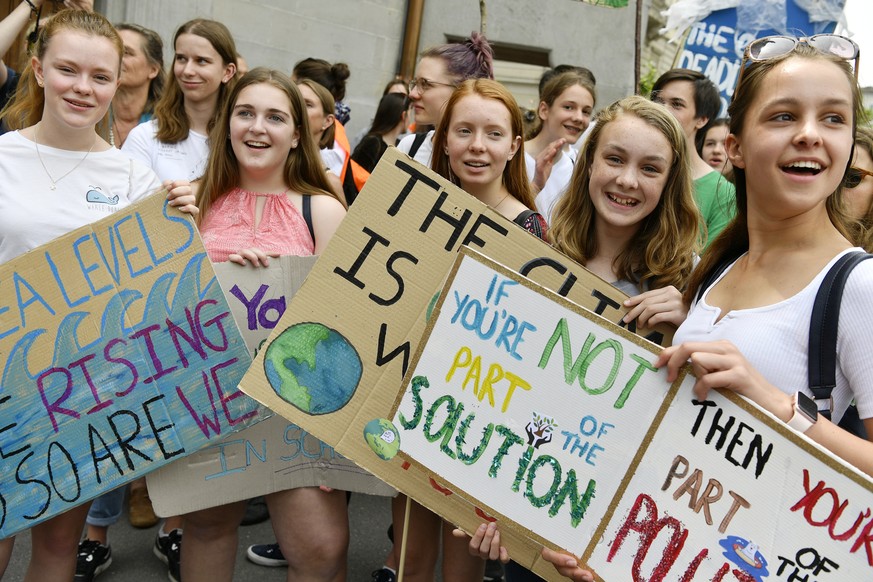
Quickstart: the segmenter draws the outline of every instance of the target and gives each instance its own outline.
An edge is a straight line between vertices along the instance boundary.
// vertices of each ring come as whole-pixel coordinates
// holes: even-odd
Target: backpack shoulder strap
[[[314,244],[315,244],[315,233],[312,218],[311,195],[302,195],[302,214]]]
[[[417,133],[414,138],[408,154],[410,158],[413,158],[424,142],[429,133],[425,132],[423,133]]]
[[[831,267],[821,284],[816,296],[811,317],[809,333],[808,378],[809,386],[814,395],[820,413],[830,419],[832,406],[831,395],[836,383],[836,348],[841,300],[846,281],[850,273],[860,262],[873,257],[870,253],[855,252],[844,255]]]
[[[741,256],[741,254],[733,254],[729,255],[710,272],[703,280],[699,286],[695,295],[695,301],[699,301],[707,289],[714,284],[714,283],[725,270]]]

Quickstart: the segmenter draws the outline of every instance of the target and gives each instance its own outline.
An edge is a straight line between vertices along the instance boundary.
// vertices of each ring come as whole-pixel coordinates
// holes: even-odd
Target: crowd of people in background
[[[814,397],[807,385],[805,340],[813,296],[829,268],[845,254],[873,250],[873,131],[866,124],[856,77],[858,47],[847,38],[828,34],[806,39],[772,37],[755,40],[747,50],[727,117],[719,118],[721,102],[716,86],[700,72],[673,68],[656,79],[651,94],[598,104],[595,73],[584,65],[560,65],[543,72],[531,130],[511,92],[494,78],[493,51],[485,36],[474,32],[465,41],[429,47],[420,54],[413,79],[389,79],[369,127],[352,141],[346,133],[348,65],[311,57],[283,71],[248,65],[238,53],[231,32],[223,23],[201,18],[181,24],[172,39],[173,63],[163,66],[163,39],[153,31],[132,23],[111,24],[86,0],[66,0],[68,8],[42,20],[28,39],[28,57],[19,69],[0,62],[0,173],[0,264],[104,216],[80,196],[96,184],[122,208],[164,187],[172,206],[193,216],[211,260],[265,268],[278,255],[320,255],[352,205],[384,153],[392,146],[448,180],[504,218],[551,245],[627,295],[625,321],[678,327],[673,344],[657,360],[672,378],[689,360],[697,377],[694,394],[701,399],[714,387],[735,390],[872,476],[873,444],[836,424],[852,406],[873,435],[873,359],[865,340],[873,322],[873,260],[860,263],[847,279],[839,328],[836,389],[809,424],[798,424],[798,401]],[[265,566],[287,566],[287,580],[345,581],[349,533],[346,492],[305,486],[265,496],[276,538],[247,548],[248,559]],[[111,565],[110,528],[127,509],[137,528],[157,525],[144,479],[32,527],[28,581],[91,581]],[[462,582],[539,580],[537,576],[511,560],[495,523],[484,524],[469,537],[414,501],[409,512],[405,579],[432,581],[439,563],[444,579]],[[245,501],[163,519],[152,550],[174,581],[231,581]],[[25,0],[0,23],[0,53],[5,53],[42,8],[44,0]],[[571,556],[545,549],[542,556],[573,581],[595,579]],[[398,543],[374,570],[373,582],[394,582],[402,556]],[[406,499],[399,494],[392,503],[394,540],[403,536]],[[0,576],[8,563],[15,539],[0,540]]]

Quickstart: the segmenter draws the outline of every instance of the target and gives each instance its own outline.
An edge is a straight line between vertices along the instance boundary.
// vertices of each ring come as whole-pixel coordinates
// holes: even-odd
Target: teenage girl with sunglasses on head
[[[836,347],[836,385],[829,400],[814,402],[819,414],[802,414],[813,395],[808,386],[808,337],[813,301],[826,272],[840,257],[854,251],[850,222],[843,209],[844,185],[851,160],[857,120],[863,115],[860,91],[849,60],[857,60],[858,48],[851,40],[835,35],[819,35],[805,39],[772,36],[750,43],[729,113],[732,121],[726,147],[736,175],[738,215],[699,266],[685,295],[692,308],[686,321],[675,336],[676,346],[664,351],[658,363],[669,367],[669,378],[675,378],[680,366],[689,359],[698,378],[694,393],[703,399],[710,388],[728,388],[743,394],[861,470],[873,475],[873,445],[835,426],[854,399],[868,435],[873,436],[873,355],[868,348],[869,331],[873,325],[873,261],[862,261],[845,280]],[[728,268],[705,290],[701,283],[725,264]]]

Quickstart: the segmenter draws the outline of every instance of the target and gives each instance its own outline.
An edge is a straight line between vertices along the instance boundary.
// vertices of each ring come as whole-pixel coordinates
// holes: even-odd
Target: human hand
[[[477,556],[483,559],[499,560],[503,563],[507,563],[510,559],[507,549],[500,545],[500,534],[495,522],[481,524],[470,538],[467,533],[458,528],[454,529],[452,533],[454,537],[470,539],[468,548],[471,555]]]
[[[670,383],[677,378],[680,368],[690,360],[693,372],[697,378],[693,390],[697,400],[704,400],[711,389],[716,388],[729,389],[748,398],[786,422],[793,416],[793,405],[790,396],[770,383],[756,370],[749,363],[736,347],[729,341],[721,340],[709,342],[687,342],[664,349],[655,362],[655,366],[659,368],[666,365],[668,369],[667,379]]]
[[[268,253],[256,248],[250,248],[248,249],[242,249],[236,253],[228,255],[228,260],[244,266],[250,264],[255,267],[269,267],[269,258],[275,258],[281,256],[277,253]]]
[[[541,553],[542,557],[547,561],[553,564],[558,573],[577,582],[594,582],[594,577],[592,573],[579,567],[577,559],[573,556],[569,554],[554,551],[544,547]]]
[[[621,319],[627,324],[636,319],[639,327],[650,328],[660,323],[670,323],[678,327],[687,317],[688,309],[682,299],[682,294],[673,286],[652,290],[630,298],[624,301],[624,306],[631,310]]]
[[[551,143],[536,156],[535,169],[532,183],[539,192],[544,188],[552,170],[553,165],[556,158],[566,143],[566,139],[561,138]]]
[[[163,183],[163,187],[168,191],[167,197],[170,206],[178,209],[180,211],[195,216],[199,213],[199,209],[196,205],[196,187],[186,180],[178,180],[174,181],[168,180]]]

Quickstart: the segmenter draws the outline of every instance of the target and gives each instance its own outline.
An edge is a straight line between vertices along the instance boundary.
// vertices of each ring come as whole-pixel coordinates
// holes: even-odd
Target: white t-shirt
[[[706,303],[708,293],[734,265],[730,266],[691,308],[687,318],[674,335],[674,342],[730,340],[746,358],[768,381],[790,395],[800,390],[812,397],[808,384],[808,349],[810,320],[815,297],[824,276],[836,260],[848,250],[836,257],[802,290],[792,297],[772,305],[730,311],[717,321],[720,310]],[[861,419],[873,417],[873,352],[870,348],[870,331],[873,327],[873,259],[859,263],[847,279],[841,304],[837,344],[836,386],[832,393],[834,402],[833,420],[838,422],[854,397]]]
[[[130,157],[153,169],[161,180],[195,180],[203,176],[209,153],[207,136],[189,130],[189,137],[175,144],[159,142],[156,137],[158,127],[157,120],[153,119],[134,128],[129,134],[122,147],[122,151]]]
[[[56,180],[56,190],[51,190],[51,181],[37,156],[35,143],[15,131],[0,135],[0,263],[3,263],[71,231],[105,217],[156,191],[161,185],[154,172],[129,158],[114,148],[101,152],[92,152],[84,159],[84,152],[63,150],[41,145],[39,151],[43,162]]]
[[[544,187],[537,195],[535,201],[538,212],[545,217],[547,222],[551,224],[552,213],[555,205],[565,191],[570,182],[572,175],[577,152],[570,147],[568,151],[564,151],[558,161],[553,166],[548,179]],[[536,159],[525,151],[525,161],[528,178],[532,181],[535,173]]]
[[[342,149],[336,140],[332,148],[319,149],[324,166],[331,172],[338,176],[342,175],[342,171],[345,164],[346,157]]]
[[[433,141],[434,129],[426,133],[426,137],[413,157],[414,160],[429,168],[431,167],[431,162],[433,150]],[[401,152],[408,155],[417,134],[410,134],[403,138],[399,143],[397,147]]]

